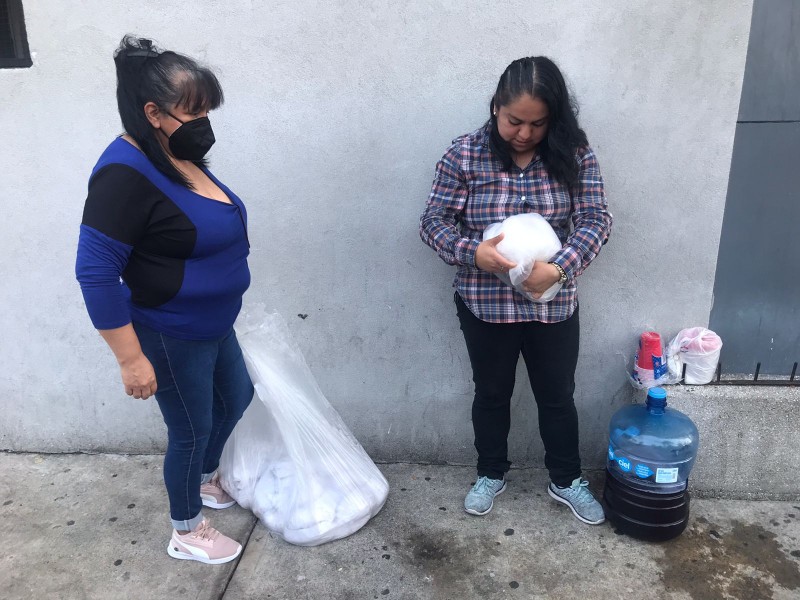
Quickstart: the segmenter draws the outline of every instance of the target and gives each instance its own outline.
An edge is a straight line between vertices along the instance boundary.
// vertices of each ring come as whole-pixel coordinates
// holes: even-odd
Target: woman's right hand
[[[120,363],[120,367],[125,393],[137,399],[146,399],[155,394],[157,388],[157,384],[154,370],[150,362],[142,352],[130,359]]]
[[[113,329],[102,329],[98,330],[113,352],[119,364],[123,383],[126,394],[135,398],[146,399],[155,394],[157,390],[157,383],[153,367],[142,351],[139,341],[132,324],[128,323],[127,325]]]
[[[475,254],[475,264],[480,269],[492,273],[505,272],[515,267],[516,264],[503,257],[497,250],[497,245],[504,239],[504,233],[501,233],[495,237],[480,243]]]

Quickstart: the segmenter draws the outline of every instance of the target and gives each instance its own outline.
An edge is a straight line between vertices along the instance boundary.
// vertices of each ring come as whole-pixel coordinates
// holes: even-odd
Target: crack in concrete
[[[250,540],[256,527],[259,525],[259,519],[255,518],[251,527],[244,540],[241,542],[242,550],[239,556],[236,560],[223,586],[220,594],[217,600],[223,600],[227,592],[229,585],[238,569],[240,563],[244,556]]]

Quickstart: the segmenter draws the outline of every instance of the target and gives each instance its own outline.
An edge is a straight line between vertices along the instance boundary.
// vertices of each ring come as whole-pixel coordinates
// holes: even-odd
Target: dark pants
[[[168,443],[163,473],[169,499],[173,526],[179,530],[191,530],[202,520],[200,490],[202,476],[213,473],[217,469],[223,448],[233,429],[252,399],[254,390],[246,369],[241,350],[233,330],[221,339],[212,341],[193,341],[174,338],[135,323],[134,327],[145,355],[153,365],[158,386],[156,397],[168,430]]]
[[[500,480],[510,467],[507,442],[510,426],[510,402],[514,388],[516,367],[521,352],[525,362],[538,409],[539,430],[545,449],[545,465],[553,482],[560,486],[567,486],[581,474],[578,440],[578,419],[573,397],[575,372],[579,346],[579,319],[578,310],[566,321],[555,323],[526,322],[514,323],[491,323],[480,320],[471,312],[456,292],[455,298],[457,312],[471,362],[475,392],[472,413],[476,449],[478,453],[478,475]]]

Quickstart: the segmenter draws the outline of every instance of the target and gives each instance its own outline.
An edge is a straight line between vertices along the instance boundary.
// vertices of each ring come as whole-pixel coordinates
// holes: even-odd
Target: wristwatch
[[[554,262],[550,262],[549,264],[553,265],[558,271],[560,275],[560,277],[558,281],[558,283],[563,285],[563,284],[567,282],[568,277],[565,271],[561,266]]]

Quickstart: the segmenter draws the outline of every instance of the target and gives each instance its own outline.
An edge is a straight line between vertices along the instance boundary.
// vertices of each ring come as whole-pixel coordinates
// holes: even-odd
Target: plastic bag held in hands
[[[535,298],[521,286],[530,275],[536,261],[549,261],[562,247],[560,240],[546,219],[537,213],[526,213],[512,216],[499,223],[495,223],[486,228],[483,234],[483,241],[491,239],[502,233],[506,234],[496,249],[505,258],[518,265],[506,273],[494,273],[498,278],[531,301],[539,303],[546,303],[553,299],[563,285],[558,282],[552,286],[539,298]]]
[[[268,529],[292,544],[312,546],[348,536],[356,531],[381,510],[388,495],[388,482],[324,396],[280,315],[266,313],[262,307],[243,310],[234,327],[257,395],[239,422],[225,447],[220,463],[222,485],[240,505],[253,511]]]

